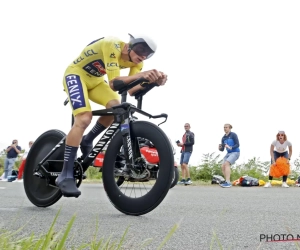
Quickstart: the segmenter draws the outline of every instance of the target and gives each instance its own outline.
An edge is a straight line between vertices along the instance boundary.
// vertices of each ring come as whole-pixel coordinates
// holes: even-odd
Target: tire
[[[179,179],[179,171],[177,167],[174,167],[174,176],[172,177],[174,177],[171,184],[170,189],[174,187],[176,184],[177,186],[177,183]]]
[[[146,194],[138,198],[131,198],[122,193],[115,180],[114,173],[114,168],[115,160],[123,143],[121,132],[117,133],[108,146],[105,157],[102,176],[104,188],[111,203],[121,212],[128,215],[134,215],[136,216],[146,214],[154,209],[163,201],[169,190],[174,174],[174,159],[172,149],[169,140],[163,131],[156,125],[152,123],[144,121],[133,121],[131,125],[132,136],[146,138],[150,140],[155,146],[158,152],[160,161],[160,173],[155,183],[150,191]]]
[[[26,164],[24,168],[24,180],[23,182],[25,191],[28,198],[35,206],[40,207],[47,207],[52,205],[58,201],[62,196],[60,189],[52,186],[47,185],[46,179],[42,179],[38,177],[33,175],[34,171],[37,167],[39,162],[62,140],[65,135],[62,131],[56,130],[49,130],[38,137],[32,146],[29,152],[26,160]],[[64,151],[65,143],[64,143],[48,158],[54,160],[64,160]],[[55,171],[61,172],[63,164],[59,164],[59,165]]]

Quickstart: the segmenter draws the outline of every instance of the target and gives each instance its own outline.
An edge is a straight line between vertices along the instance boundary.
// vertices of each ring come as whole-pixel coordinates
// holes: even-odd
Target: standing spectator
[[[239,158],[240,154],[239,142],[237,134],[233,132],[231,132],[232,126],[231,124],[226,124],[225,123],[224,128],[225,135],[222,137],[221,144],[219,144],[219,150],[223,152],[226,147],[227,153],[223,160],[222,168],[222,172],[224,176],[225,180],[225,182],[220,184],[221,187],[226,188],[230,188],[232,185],[230,179],[231,170],[230,168],[236,161]]]
[[[182,144],[178,139],[177,143],[177,147],[181,147],[181,157],[180,161],[182,173],[182,180],[177,183],[179,184],[183,184],[188,185],[192,184],[192,182],[190,178],[190,174],[188,166],[189,160],[191,156],[193,149],[194,141],[194,137],[195,137],[194,133],[190,131],[190,127],[191,128],[189,123],[185,123],[184,128],[186,132],[184,134],[182,140]]]
[[[291,142],[287,140],[287,135],[286,137],[285,131],[279,131],[277,135],[276,136],[276,140],[273,141],[270,148],[271,162],[271,164],[274,164],[279,157],[283,157],[287,159],[287,163],[289,163],[290,159],[292,155],[292,146]],[[289,164],[285,164],[287,166],[271,166],[270,169],[269,178],[269,182],[266,183],[264,187],[272,187],[271,182],[273,178],[272,173],[272,168],[277,168],[276,170],[282,173],[283,173],[282,182],[282,187],[288,188],[289,187],[287,183],[286,184],[287,178],[287,176],[289,172]]]
[[[15,162],[18,155],[21,151],[21,147],[19,145],[18,147],[18,142],[17,140],[13,140],[12,145],[8,146],[6,150],[7,156],[4,163],[4,179],[3,177],[2,181],[7,181],[8,176],[9,176],[12,174],[12,170]]]
[[[18,175],[17,180],[16,178],[15,182],[23,182],[23,178],[22,178],[25,165],[27,156],[30,149],[33,143],[33,141],[30,141],[29,143],[29,147],[27,151],[26,149],[21,159],[21,164],[19,168]]]

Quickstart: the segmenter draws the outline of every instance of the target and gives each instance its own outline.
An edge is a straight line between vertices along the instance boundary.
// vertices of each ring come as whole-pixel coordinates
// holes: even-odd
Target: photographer
[[[7,156],[4,163],[4,179],[3,177],[2,181],[7,181],[8,176],[9,176],[12,174],[12,170],[15,162],[18,155],[21,151],[21,147],[19,145],[18,147],[18,142],[17,140],[13,140],[12,145],[8,146],[6,150]]]

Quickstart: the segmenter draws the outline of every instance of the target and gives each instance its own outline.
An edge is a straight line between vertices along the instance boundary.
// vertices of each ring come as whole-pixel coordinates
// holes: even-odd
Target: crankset
[[[38,169],[37,168],[33,174],[33,175],[39,178],[44,179],[46,180],[46,184],[53,187],[57,187],[55,183],[55,180],[61,172],[63,161],[59,160],[48,160],[42,165],[40,165]],[[83,172],[83,169],[81,164],[77,161],[75,161],[74,164],[74,170],[73,170],[77,188],[81,185],[83,179],[87,178],[86,177]],[[55,171],[49,171],[49,169],[53,170],[57,170]]]

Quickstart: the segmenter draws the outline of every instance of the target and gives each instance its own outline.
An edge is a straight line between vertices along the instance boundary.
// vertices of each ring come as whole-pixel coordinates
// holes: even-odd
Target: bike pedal
[[[38,172],[34,172],[33,175],[39,177],[39,178],[43,178],[43,175],[42,174]]]

